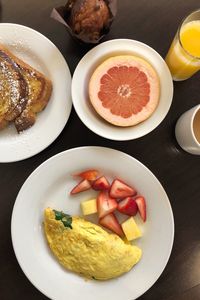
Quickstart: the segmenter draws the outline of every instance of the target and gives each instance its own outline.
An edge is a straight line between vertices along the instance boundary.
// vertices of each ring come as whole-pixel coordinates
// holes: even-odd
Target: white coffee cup
[[[186,151],[192,154],[199,155],[200,155],[200,104],[185,112],[178,120],[176,124],[175,130],[175,134],[177,141],[182,148]]]

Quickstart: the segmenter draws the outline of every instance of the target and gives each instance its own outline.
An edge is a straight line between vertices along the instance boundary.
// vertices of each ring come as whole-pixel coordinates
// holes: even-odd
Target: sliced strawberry
[[[87,190],[91,188],[91,183],[87,180],[85,179],[83,180],[74,187],[70,193],[70,194],[74,195],[72,194],[76,194]]]
[[[121,199],[125,198],[129,196],[133,196],[137,194],[136,190],[128,185],[122,181],[118,179],[115,179],[112,183],[110,191],[110,195],[112,198],[116,198]]]
[[[97,170],[86,170],[80,173],[77,173],[72,176],[77,177],[81,177],[82,179],[86,179],[90,181],[92,181],[96,180],[97,177],[99,173]]]
[[[111,213],[107,215],[99,220],[99,223],[103,226],[114,232],[121,237],[123,237],[124,234],[123,233],[121,226],[118,221],[115,215]]]
[[[128,197],[126,198],[120,202],[118,204],[118,211],[122,213],[130,216],[134,216],[136,215],[138,211],[138,207],[136,202],[132,197]]]
[[[102,176],[100,177],[93,182],[92,187],[95,190],[108,190],[110,187],[110,185],[108,181],[105,176]]]
[[[135,199],[135,200],[137,204],[139,213],[141,217],[144,222],[146,221],[146,203],[145,198],[141,196],[137,196]]]
[[[101,218],[108,214],[112,212],[116,209],[118,204],[117,204],[116,200],[110,197],[109,194],[105,191],[101,191],[98,196],[97,199],[97,208],[99,216],[99,218]]]

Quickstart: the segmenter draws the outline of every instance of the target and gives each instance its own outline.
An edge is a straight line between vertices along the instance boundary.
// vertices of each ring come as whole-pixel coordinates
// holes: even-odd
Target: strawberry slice
[[[73,176],[76,177],[81,177],[83,179],[88,179],[86,180],[92,181],[96,180],[97,177],[99,173],[98,171],[93,169],[94,170],[90,169],[92,170],[86,170],[82,172],[74,174]]]
[[[108,214],[112,212],[116,209],[118,205],[115,199],[111,198],[107,192],[105,191],[101,191],[98,196],[97,199],[97,208],[99,216],[99,218],[101,218]]]
[[[146,203],[145,198],[141,196],[137,196],[135,199],[135,200],[137,204],[139,213],[141,217],[144,222],[146,221]]]
[[[126,198],[120,202],[118,204],[118,211],[122,213],[130,216],[134,216],[136,215],[138,211],[138,207],[136,202],[132,197],[128,197]]]
[[[79,193],[87,190],[91,188],[91,183],[87,180],[85,179],[83,180],[76,185],[71,191],[70,193],[71,195]]]
[[[116,198],[121,199],[131,196],[133,196],[137,194],[136,190],[128,185],[122,181],[118,179],[115,179],[112,183],[110,191],[110,195],[112,198]]]
[[[121,226],[118,221],[115,215],[111,213],[107,215],[106,216],[99,220],[99,224],[110,230],[114,232],[121,237],[123,237],[124,234],[123,233]]]
[[[95,190],[108,190],[110,187],[110,185],[108,181],[105,176],[102,176],[100,177],[93,182],[92,187]]]

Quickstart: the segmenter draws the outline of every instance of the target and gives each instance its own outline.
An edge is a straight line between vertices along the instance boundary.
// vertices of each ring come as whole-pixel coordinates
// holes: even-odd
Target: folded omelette
[[[121,238],[114,234],[110,234],[100,227],[79,217],[72,217],[63,213],[47,208],[44,213],[44,230],[49,246],[53,253],[60,263],[62,265],[67,269],[83,276],[87,278],[91,278],[99,280],[105,280],[117,277],[126,272],[127,272],[140,260],[142,253],[141,249],[136,246],[133,246],[124,242]]]

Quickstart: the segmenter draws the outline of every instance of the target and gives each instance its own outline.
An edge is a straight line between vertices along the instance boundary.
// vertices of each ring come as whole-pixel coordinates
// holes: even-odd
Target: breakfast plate
[[[58,49],[50,40],[40,33],[30,28],[18,24],[0,23],[0,43],[5,45],[11,52],[51,79],[53,86],[53,91],[49,102],[45,110],[38,114],[36,122],[33,126],[22,133],[18,134],[15,128],[12,124],[0,131],[0,162],[10,162],[22,160],[37,154],[48,146],[56,139],[63,129],[67,122],[70,114],[72,105],[71,96],[71,75],[67,64],[64,58]]]
[[[115,39],[102,43],[91,50],[83,57],[77,66],[73,75],[72,82],[72,99],[74,107],[79,117],[88,128],[100,136],[113,140],[118,140],[122,141],[135,139],[144,136],[156,128],[163,120],[167,114],[172,102],[173,94],[173,84],[170,72],[164,60],[154,49],[143,43],[135,40],[123,39]],[[89,82],[94,70],[104,61],[108,58],[120,55],[135,55],[145,60],[151,64],[156,71],[158,75],[160,83],[160,98],[158,106],[152,115],[147,119],[136,126],[124,127],[115,126],[105,121],[101,118],[99,116],[90,104],[88,92]]]
[[[137,298],[149,289],[156,281],[163,271],[168,261],[172,248],[174,236],[174,222],[172,210],[166,193],[156,177],[141,162],[122,152],[104,147],[81,147],[62,152],[47,160],[34,171],[25,182],[18,195],[13,209],[11,225],[12,242],[17,259],[23,271],[35,287],[52,300],[63,300],[67,299],[76,300],[80,299],[89,300],[94,299],[94,293],[96,300],[108,299],[113,300],[132,300]],[[148,216],[146,222],[140,225],[144,235],[135,244],[141,248],[143,252],[142,260],[126,274],[115,279],[105,281],[91,280],[86,280],[78,275],[70,272],[61,267],[51,253],[45,240],[43,228],[43,217],[44,209],[48,207],[63,211],[72,215],[81,215],[80,202],[96,196],[95,192],[89,190],[72,197],[69,192],[74,186],[74,180],[71,175],[78,171],[93,168],[97,169],[111,177],[115,176],[124,180],[129,184],[137,186],[138,190],[146,199]]]

